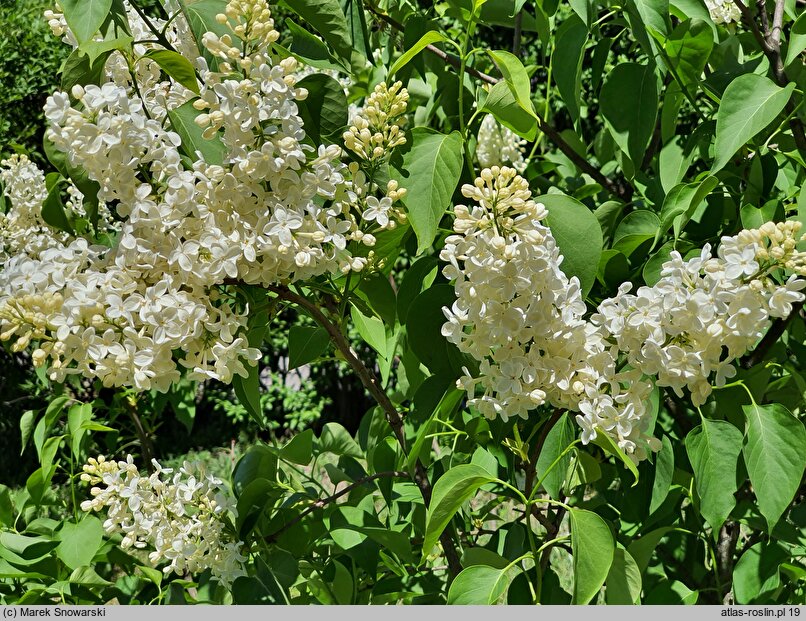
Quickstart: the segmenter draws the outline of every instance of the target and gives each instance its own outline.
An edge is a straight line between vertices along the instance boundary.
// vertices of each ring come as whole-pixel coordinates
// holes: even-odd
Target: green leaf
[[[317,359],[323,355],[327,349],[330,341],[330,337],[325,329],[320,327],[304,326],[292,326],[289,331],[288,343],[289,351],[289,358],[288,369],[294,369],[309,363]]]
[[[717,177],[710,175],[700,181],[686,184],[678,184],[668,193],[661,208],[660,225],[657,230],[654,242],[655,246],[661,238],[668,230],[670,226],[674,225],[675,239],[679,238],[681,232],[697,208],[719,183]]]
[[[572,457],[570,450],[549,472],[551,466],[576,438],[577,434],[577,428],[569,414],[565,413],[552,428],[547,435],[542,449],[536,463],[535,469],[538,481],[542,481],[542,485],[552,498],[561,500],[561,489],[566,480],[566,476]]]
[[[377,317],[364,315],[356,306],[352,306],[351,311],[351,317],[360,336],[380,355],[385,358],[389,357],[387,350],[386,331],[383,321]]]
[[[155,569],[151,567],[141,565],[137,565],[136,568],[149,580],[153,583],[159,588],[161,584],[164,575],[162,571]]]
[[[735,505],[736,477],[737,462],[742,446],[742,433],[728,421],[703,419],[702,423],[690,431],[685,440],[686,450],[694,472],[697,493],[700,499],[700,512],[712,529],[715,538],[718,534],[719,530]]]
[[[71,569],[75,569],[79,567],[89,565],[103,542],[104,529],[100,520],[90,514],[77,524],[66,521],[57,536],[60,543],[56,549],[57,556]]]
[[[399,150],[402,160],[401,166],[392,170],[393,177],[408,191],[403,199],[409,219],[417,237],[419,253],[431,246],[436,236],[439,223],[449,206],[463,167],[463,143],[461,135],[456,131],[446,135],[427,128],[414,128],[411,133],[409,142]]]
[[[655,472],[650,503],[649,514],[654,513],[663,503],[668,495],[674,472],[674,451],[668,435],[664,435],[662,441],[662,448],[657,454],[655,465]]]
[[[443,395],[427,419],[419,427],[416,438],[409,451],[407,462],[407,467],[410,472],[414,473],[417,460],[421,453],[431,431],[434,419],[439,416],[450,416],[463,398],[465,393],[459,390],[455,386],[451,386]]]
[[[203,137],[203,129],[195,123],[195,119],[201,113],[193,107],[193,102],[189,101],[181,106],[168,112],[168,116],[175,132],[180,136],[184,153],[193,159],[200,155],[208,164],[223,165],[226,148],[217,135],[207,139]]]
[[[313,429],[307,429],[295,435],[280,451],[280,458],[302,465],[306,465],[311,461],[313,450]]]
[[[647,568],[651,560],[652,556],[660,541],[673,528],[667,527],[663,527],[652,531],[631,542],[628,549],[642,574]]]
[[[42,205],[41,214],[44,221],[54,228],[74,234],[74,230],[67,215],[66,210],[61,197],[61,180],[51,187],[45,200]]]
[[[303,18],[303,22],[315,28],[324,39],[342,59],[349,63],[353,50],[353,43],[347,20],[338,0],[289,0],[283,4]]]
[[[491,113],[497,121],[521,137],[527,140],[535,140],[538,128],[537,117],[533,110],[527,111],[516,101],[514,93],[506,81],[498,81],[490,90],[481,104],[480,111]]]
[[[388,77],[390,78],[407,64],[428,45],[438,42],[443,42],[447,40],[446,37],[437,31],[431,30],[423,35],[414,45],[396,60],[389,70]]]
[[[790,33],[787,40],[785,65],[792,63],[806,48],[806,14],[801,13],[798,17],[794,24],[792,25]]]
[[[642,209],[629,213],[620,223],[614,234],[612,247],[629,257],[646,243],[654,239],[657,235],[660,224],[657,214],[648,210]]]
[[[623,63],[616,66],[609,74],[601,90],[600,97],[600,107],[608,128],[616,143],[623,152],[628,155],[636,167],[640,166],[654,131],[658,104],[657,80],[653,67],[649,65],[640,65],[636,63]]]
[[[474,496],[480,486],[496,480],[487,470],[474,464],[463,464],[454,467],[446,472],[439,478],[434,486],[431,501],[426,514],[426,530],[422,549],[423,561],[430,554],[440,536],[463,503]]]
[[[80,585],[87,587],[103,587],[110,586],[113,584],[99,575],[91,566],[84,566],[75,568],[68,579],[68,583]]]
[[[498,603],[505,595],[512,579],[501,569],[484,565],[473,565],[460,572],[450,585],[447,602],[450,605],[486,605]]]
[[[167,396],[176,417],[183,425],[186,429],[191,434],[196,414],[196,390],[197,386],[196,382],[184,378],[178,384],[174,384]]]
[[[415,298],[409,310],[406,327],[409,347],[423,365],[434,373],[457,378],[461,373],[461,364],[456,363],[462,359],[458,348],[443,337],[441,331],[445,318],[441,308],[451,306],[456,299],[454,288],[446,284],[434,284]]]
[[[366,17],[364,5],[362,0],[340,0],[342,9],[345,15],[347,21],[351,39],[352,47],[356,51],[367,58],[372,58],[373,50],[369,31],[367,27]]]
[[[608,605],[630,605],[639,604],[642,587],[641,573],[636,562],[630,554],[619,544],[615,550],[612,564],[608,573],[606,580],[605,600]]]
[[[57,150],[53,144],[49,140],[45,139],[43,143],[44,150],[49,160],[60,173],[66,178],[70,178],[76,187],[84,194],[83,205],[93,227],[97,227],[98,217],[98,193],[100,189],[100,185],[95,181],[91,180],[83,169],[74,166],[68,162],[65,153]]]
[[[343,455],[360,459],[364,457],[360,447],[345,428],[341,425],[335,422],[331,422],[324,425],[317,443],[317,454],[328,453],[339,456]]]
[[[8,527],[12,527],[14,522],[14,507],[11,496],[11,490],[6,486],[0,483],[0,525]]]
[[[177,82],[198,95],[200,90],[193,65],[183,56],[177,52],[166,50],[150,50],[144,56],[151,59],[159,65],[162,70]]]
[[[639,477],[639,473],[635,464],[613,440],[611,437],[600,431],[592,442],[604,450],[606,454],[612,455],[618,458],[622,463],[632,474],[634,478],[633,487],[638,483]]]
[[[101,83],[104,72],[104,68],[107,60],[111,53],[111,49],[103,52],[97,56],[94,61],[90,61],[90,56],[77,49],[75,49],[66,60],[63,67],[60,85],[61,90],[70,93],[74,85],[78,85],[85,86],[91,84],[97,85]]]
[[[315,68],[339,71],[347,71],[346,67],[332,55],[323,41],[317,36],[309,32],[290,19],[285,19],[285,25],[292,34],[292,43],[289,53],[299,59],[305,64]]]
[[[21,434],[21,449],[20,454],[22,455],[33,430],[35,420],[35,416],[33,410],[28,410],[23,413],[19,423]]]
[[[419,259],[405,272],[397,293],[397,315],[401,324],[406,324],[409,311],[414,300],[423,290],[431,286],[438,272],[438,262],[435,257],[427,255]]]
[[[586,604],[595,598],[608,576],[615,555],[615,544],[609,526],[599,515],[590,511],[574,508],[569,509],[574,581],[573,604]]]
[[[347,98],[343,88],[336,79],[324,74],[312,74],[297,82],[297,87],[308,89],[308,96],[305,100],[298,102],[299,114],[303,121],[306,133],[318,144],[325,139],[331,139],[336,136],[344,129],[348,122]]]
[[[80,44],[90,39],[97,33],[109,14],[113,0],[63,0],[60,4],[62,8],[68,25]]]
[[[465,547],[462,553],[461,563],[464,568],[480,565],[489,566],[498,569],[504,569],[510,564],[507,559],[489,549],[481,547]]]
[[[233,375],[232,384],[235,393],[239,401],[244,407],[252,418],[262,427],[265,425],[265,418],[260,398],[260,393],[259,366],[246,365],[247,376],[245,378],[240,375]]]
[[[777,404],[767,405],[744,405],[743,410],[747,423],[745,442],[742,450],[750,479],[758,501],[759,509],[766,519],[770,532],[779,520],[797,491],[804,472],[806,449],[806,430],[803,423],[791,414],[783,405]]]
[[[510,89],[518,105],[526,112],[536,118],[533,104],[531,100],[531,88],[529,75],[520,60],[512,54],[504,51],[487,51],[488,54],[497,66]]]
[[[130,55],[133,42],[133,37],[125,35],[117,38],[101,41],[90,40],[80,45],[78,49],[83,53],[87,54],[90,65],[94,64],[97,58],[104,53],[119,50]]]
[[[552,57],[553,74],[561,97],[575,123],[579,121],[582,65],[585,45],[588,34],[588,29],[585,23],[576,15],[572,15],[561,24],[556,34],[556,42]]]
[[[772,123],[784,109],[796,85],[791,82],[784,88],[778,86],[768,78],[750,73],[735,78],[724,91],[717,113],[715,146],[714,146],[715,160],[711,169],[712,174],[725,166],[739,149]]]
[[[236,465],[232,475],[233,489],[237,497],[241,494],[248,484],[256,479],[261,478],[271,481],[276,479],[278,459],[276,450],[262,444],[258,444],[247,451]]]
[[[248,482],[241,491],[237,503],[237,517],[235,523],[236,530],[241,538],[246,538],[254,528],[269,503],[273,503],[284,493],[277,483],[262,477],[258,477]]]
[[[713,34],[710,26],[707,22],[697,19],[687,20],[676,27],[665,42],[664,47],[669,62],[684,86],[692,85],[696,86],[699,82],[714,45]]]
[[[789,558],[787,551],[777,542],[759,542],[744,551],[735,566],[733,573],[733,588],[737,604],[768,603],[771,599],[763,599],[762,596],[767,595],[779,587],[781,582],[779,567],[781,563]]]
[[[563,194],[547,194],[539,197],[539,201],[548,209],[547,223],[550,228],[564,259],[560,267],[565,274],[570,277],[575,276],[579,277],[582,296],[586,296],[594,284],[603,246],[603,239],[601,227],[597,218],[587,207],[578,201]]]
[[[369,307],[389,328],[395,327],[397,311],[397,300],[395,291],[390,283],[390,277],[378,272],[373,274],[362,277],[358,288],[354,291],[356,295],[366,302]]]
[[[72,406],[68,412],[68,431],[71,438],[70,444],[73,456],[76,460],[80,460],[80,449],[81,441],[87,430],[86,424],[90,422],[92,418],[92,408],[91,404],[82,404]]]

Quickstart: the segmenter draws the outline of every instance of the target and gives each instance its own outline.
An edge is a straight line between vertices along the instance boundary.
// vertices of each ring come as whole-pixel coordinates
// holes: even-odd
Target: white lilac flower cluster
[[[637,462],[661,445],[652,435],[648,398],[654,384],[676,390],[689,389],[693,404],[701,405],[710,393],[712,374],[719,387],[736,372],[732,362],[751,348],[769,325],[771,318],[788,316],[794,303],[802,300],[805,283],[794,275],[806,275],[806,255],[796,250],[800,222],[772,223],[723,239],[715,258],[707,245],[700,256],[685,262],[677,252],[664,264],[660,281],[652,287],[642,287],[632,296],[627,282],[615,298],[604,301],[590,320],[585,320],[586,308],[576,277],[568,278],[560,269],[562,257],[549,229],[540,222],[547,214],[544,206],[533,200],[527,182],[509,167],[484,169],[474,186],[464,185],[462,193],[476,204],[455,206],[454,234],[448,238],[440,257],[448,263],[443,274],[454,283],[457,300],[446,313],[442,334],[481,364],[477,378],[466,370],[458,385],[467,391],[472,405],[489,418],[527,417],[529,410],[545,403],[575,411],[585,444],[603,432]],[[770,276],[780,269],[795,273],[782,285]]]
[[[83,469],[82,480],[93,485],[90,492],[93,498],[80,504],[83,511],[106,511],[107,517],[102,526],[108,535],[122,534],[121,548],[152,548],[148,558],[154,566],[167,563],[162,569],[165,574],[197,574],[209,569],[213,577],[226,586],[245,573],[243,565],[246,558],[241,552],[242,542],[233,540],[226,531],[228,516],[236,514],[235,506],[222,481],[208,473],[203,462],[185,462],[177,472],[163,468],[154,460],[154,472],[149,476],[141,476],[130,455],[126,461],[107,460],[102,456],[90,459]]]
[[[711,18],[715,24],[724,24],[737,23],[741,21],[741,13],[739,9],[732,0],[704,0]]]
[[[5,261],[14,256],[23,252],[33,256],[56,244],[63,243],[67,238],[67,234],[58,234],[51,230],[43,220],[41,214],[41,207],[48,194],[44,175],[40,169],[24,155],[14,155],[0,163],[0,179],[11,204],[7,213],[0,213],[0,260]]]
[[[806,275],[806,255],[797,251],[801,222],[770,223],[754,230],[745,230],[735,236],[722,238],[716,257],[712,255],[710,246],[706,245],[699,256],[685,261],[676,250],[662,268],[662,278],[652,287],[643,286],[631,295],[631,283],[623,284],[614,298],[602,302],[591,321],[600,328],[602,336],[625,353],[630,365],[655,379],[657,386],[671,387],[679,397],[687,389],[695,406],[702,405],[712,392],[710,378],[715,374],[715,385],[720,387],[737,373],[733,362],[749,350],[766,331],[772,318],[783,318],[790,314],[793,303],[803,300],[802,290],[806,285],[797,275]],[[782,269],[793,273],[784,284],[778,284],[769,275]]]
[[[200,79],[199,95],[166,76],[147,53],[160,48],[156,43],[136,43],[132,63],[115,51],[105,65],[105,83],[54,93],[46,102],[47,137],[72,166],[100,185],[98,239],[112,239],[111,248],[53,230],[42,221],[41,208],[47,193],[42,173],[24,158],[9,159],[2,177],[12,208],[0,221],[0,236],[6,261],[0,274],[0,337],[19,351],[33,344],[34,363],[47,366],[51,379],[62,382],[69,373],[100,379],[105,386],[167,391],[185,370],[191,380],[213,378],[229,382],[261,357],[242,335],[250,309],[224,285],[235,282],[264,286],[301,280],[328,273],[359,271],[374,263],[375,234],[394,227],[406,217],[395,203],[406,193],[393,180],[381,188],[371,180],[374,167],[405,139],[400,128],[409,96],[400,84],[378,86],[350,127],[348,145],[361,160],[349,163],[339,146],[309,146],[297,105],[308,93],[297,86],[298,64],[294,58],[274,59],[270,47],[278,38],[266,0],[232,0],[216,21],[230,31],[220,36],[209,32],[202,37],[204,51],[216,61],[209,64],[196,45],[180,10],[169,23],[153,19],[170,44],[191,60]],[[198,112],[195,120],[218,155],[200,153],[188,160],[171,114],[190,106]],[[153,40],[148,27],[133,10],[127,16],[135,40]],[[77,45],[61,13],[48,14],[54,32]],[[74,216],[82,216],[80,191],[69,189]]]
[[[568,278],[560,269],[562,258],[550,230],[541,221],[548,213],[543,205],[532,200],[528,182],[510,167],[484,169],[474,185],[463,185],[462,194],[476,204],[455,207],[454,235],[448,237],[440,258],[448,263],[443,274],[454,283],[457,299],[451,308],[443,309],[448,320],[441,332],[462,351],[480,361],[479,377],[472,377],[466,369],[458,385],[469,393],[470,403],[488,418],[527,417],[529,411],[544,403],[582,413],[578,420],[584,429],[583,442],[591,441],[599,429],[611,436],[628,453],[641,460],[659,442],[649,434],[646,405],[652,385],[642,380],[640,371],[620,369],[613,351],[593,326],[584,319],[586,308],[577,277]]]
[[[500,124],[491,114],[487,114],[483,119],[478,131],[477,139],[476,156],[478,162],[482,168],[490,168],[494,166],[510,166],[518,172],[523,173],[527,166],[527,162],[524,157],[524,149],[527,142],[509,129]]]

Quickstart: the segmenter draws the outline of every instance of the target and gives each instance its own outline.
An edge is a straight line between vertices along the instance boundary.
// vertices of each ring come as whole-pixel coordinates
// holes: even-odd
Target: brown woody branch
[[[779,86],[783,87],[791,82],[785,72],[781,51],[781,38],[783,26],[784,6],[784,0],[776,0],[776,3],[771,30],[769,30],[765,5],[760,2],[759,7],[762,12],[762,22],[764,26],[764,33],[759,29],[754,16],[748,7],[742,0],[732,0],[742,14],[742,19],[749,28],[760,47],[770,63],[775,80]],[[802,123],[795,113],[795,107],[790,100],[784,109],[791,117],[789,122],[797,147],[801,151],[806,151],[806,132]]]
[[[798,315],[803,308],[805,301],[800,301],[792,305],[792,309],[789,315],[785,318],[779,318],[775,320],[770,328],[762,339],[753,351],[747,354],[740,359],[740,366],[745,369],[749,369],[762,361],[769,351],[783,334],[791,321]]]
[[[568,158],[583,172],[587,174],[610,193],[625,200],[629,200],[632,194],[632,190],[629,186],[615,182],[602,173],[599,169],[578,153],[562,138],[561,134],[544,119],[539,114],[535,113],[538,127],[557,147]],[[433,45],[429,44],[425,49],[456,69],[461,69],[461,62],[459,58],[447,53]],[[376,9],[370,3],[366,3],[367,9],[379,19],[398,31],[404,31],[404,26],[392,18]],[[498,79],[466,65],[465,70],[468,74],[490,85],[498,83]]]
[[[304,511],[285,524],[278,530],[267,537],[266,540],[270,542],[276,541],[279,535],[301,521],[307,516],[317,510],[321,509],[357,488],[369,482],[382,478],[410,478],[409,473],[398,471],[387,471],[373,474],[358,480],[342,489],[330,496],[317,500]]]
[[[740,532],[739,524],[729,520],[724,523],[720,530],[716,547],[716,554],[717,568],[724,591],[720,596],[724,605],[730,603],[732,589],[728,586],[731,585],[734,565],[734,558]]]
[[[332,342],[359,378],[364,386],[382,409],[402,449],[406,452],[406,442],[403,421],[396,408],[380,385],[374,373],[358,358],[340,329],[322,311],[318,306],[299,294],[293,292],[285,286],[271,285],[266,288],[280,298],[298,305],[311,315],[328,333]],[[462,568],[453,540],[446,530],[440,538],[452,575],[458,575]],[[429,504],[431,499],[431,487],[425,468],[418,459],[415,466],[414,479],[426,503]]]

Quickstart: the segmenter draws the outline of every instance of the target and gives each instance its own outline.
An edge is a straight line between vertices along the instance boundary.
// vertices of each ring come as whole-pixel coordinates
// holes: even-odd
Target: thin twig
[[[522,32],[523,10],[522,8],[515,16],[514,26],[513,41],[512,52],[515,56],[519,56],[521,52]]]
[[[720,594],[723,599],[722,604],[728,604],[732,598],[732,588],[728,587],[731,585],[734,565],[734,558],[740,531],[739,524],[729,520],[724,523],[720,530],[716,547],[716,556],[718,569],[723,586],[728,586],[724,593]]]
[[[565,516],[566,510],[564,507],[559,507],[551,521],[552,529],[547,532],[546,539],[548,541],[555,538],[559,532],[560,526]],[[549,563],[551,551],[555,544],[547,546],[542,553],[539,562],[541,570],[541,575],[544,574]]]
[[[780,48],[783,24],[784,10],[785,4],[784,0],[776,0],[775,10],[774,11],[772,28],[769,37],[770,45],[778,51],[780,57]]]
[[[536,476],[536,465],[540,454],[542,450],[549,432],[560,419],[566,410],[557,407],[543,426],[541,430],[535,445],[529,456],[529,462],[526,467],[524,490],[528,498],[531,495]]]
[[[761,362],[769,351],[783,334],[789,324],[800,312],[804,305],[804,301],[800,301],[792,305],[792,309],[789,315],[785,318],[779,318],[775,320],[765,335],[753,351],[748,353],[740,359],[740,366],[745,369],[749,369]]]
[[[358,480],[342,489],[330,496],[320,499],[316,501],[293,519],[286,523],[278,530],[265,538],[270,542],[276,541],[279,535],[301,521],[307,516],[317,510],[321,509],[357,488],[369,482],[382,478],[410,478],[409,473],[400,471],[386,471],[373,474]]]
[[[137,411],[137,405],[135,399],[131,396],[123,396],[124,408],[134,424],[135,430],[140,442],[141,450],[143,454],[143,458],[146,463],[146,467],[151,474],[154,470],[154,467],[152,463],[155,453],[150,439],[144,427]]]
[[[766,0],[758,0],[757,5],[758,12],[761,19],[763,33],[769,33],[769,27],[768,14],[766,6]]]

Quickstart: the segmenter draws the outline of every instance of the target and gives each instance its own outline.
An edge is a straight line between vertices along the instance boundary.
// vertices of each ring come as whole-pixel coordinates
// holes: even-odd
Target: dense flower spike
[[[493,116],[489,114],[484,117],[479,129],[477,139],[476,155],[478,162],[482,168],[509,165],[522,174],[528,165],[524,157],[524,148],[527,142],[509,129],[499,124]]]
[[[711,376],[719,387],[736,372],[732,362],[748,351],[768,327],[771,318],[788,316],[806,283],[795,275],[806,275],[806,255],[796,250],[800,222],[772,223],[723,239],[715,258],[707,245],[700,256],[685,262],[676,251],[663,267],[661,281],[630,296],[631,283],[625,283],[615,298],[604,301],[589,321],[576,277],[567,278],[560,269],[562,258],[549,229],[541,223],[547,210],[533,200],[527,182],[511,168],[484,169],[474,186],[463,186],[463,195],[477,203],[471,207],[455,206],[454,235],[448,238],[440,258],[449,263],[443,274],[454,282],[457,298],[452,308],[445,310],[444,336],[480,362],[479,378],[466,374],[458,383],[469,392],[470,403],[487,417],[527,416],[530,410],[544,403],[580,412],[577,418],[585,444],[601,432],[608,435],[637,462],[660,446],[652,431],[647,402],[653,383],[676,390],[689,389],[694,405],[701,405],[711,392]],[[780,270],[796,272],[782,285],[771,275]]]
[[[652,385],[642,380],[639,370],[618,370],[615,355],[591,324],[583,318],[586,308],[576,276],[570,279],[560,269],[562,258],[550,230],[540,221],[548,214],[544,206],[532,200],[528,182],[511,167],[483,169],[474,186],[464,185],[462,194],[477,203],[469,208],[459,204],[455,210],[454,235],[448,238],[440,257],[448,263],[443,274],[455,282],[457,299],[451,309],[443,309],[448,320],[442,333],[461,350],[480,361],[479,378],[467,374],[458,382],[468,393],[472,405],[489,418],[527,417],[529,411],[544,403],[580,412],[584,443],[596,437],[597,430],[609,434],[628,453],[641,460],[649,449],[657,448],[657,440],[648,435],[647,397]]]
[[[353,119],[353,123],[343,136],[346,147],[364,160],[375,161],[385,157],[389,150],[406,143],[405,136],[401,128],[405,121],[404,114],[408,104],[408,94],[401,82],[396,82],[388,88],[385,83],[379,84],[367,100],[362,114]]]
[[[754,230],[744,230],[736,236],[722,238],[716,257],[712,257],[710,245],[706,245],[699,256],[684,262],[678,251],[663,265],[661,280],[652,287],[642,287],[633,295],[629,282],[622,285],[617,296],[602,303],[591,321],[600,328],[602,337],[625,353],[630,364],[656,379],[657,385],[670,387],[681,397],[683,388],[690,390],[693,405],[702,405],[713,390],[709,379],[714,375],[716,386],[721,386],[737,372],[732,362],[745,354],[765,332],[772,318],[789,316],[793,303],[803,300],[802,290],[806,282],[795,275],[806,275],[806,254],[796,250],[801,224],[797,222],[770,223]],[[770,278],[778,269],[795,272],[782,285]]]
[[[374,167],[404,140],[400,127],[409,97],[401,85],[379,85],[355,115],[355,127],[370,128],[368,162],[346,164],[347,157],[337,145],[315,147],[308,144],[297,104],[308,94],[296,85],[301,70],[295,58],[275,59],[270,48],[278,37],[266,0],[231,0],[217,20],[228,32],[202,36],[203,50],[216,61],[208,65],[180,11],[170,22],[152,20],[172,46],[191,60],[200,79],[199,95],[167,77],[147,54],[160,46],[155,43],[135,43],[133,63],[115,51],[107,62],[105,82],[53,94],[46,104],[47,137],[73,167],[98,184],[99,220],[93,241],[51,229],[42,219],[41,210],[48,193],[42,173],[29,161],[15,157],[5,162],[2,177],[12,208],[0,221],[5,264],[0,279],[0,337],[13,340],[17,351],[34,344],[34,363],[48,367],[50,378],[61,382],[69,373],[100,379],[105,386],[167,391],[186,369],[189,379],[215,378],[229,383],[235,375],[245,376],[261,355],[242,335],[250,308],[221,285],[234,281],[262,286],[373,268],[375,236],[406,219],[396,202],[406,194],[393,180],[381,188],[373,181]],[[197,110],[196,120],[216,154],[191,152],[178,133],[174,115]],[[78,44],[58,8],[47,15],[54,32],[72,45]],[[154,40],[137,12],[127,11],[135,41]],[[72,219],[85,219],[82,194],[72,186],[67,188]]]
[[[126,461],[108,461],[102,456],[90,459],[83,469],[82,480],[93,485],[91,491],[92,499],[81,503],[83,511],[107,511],[103,529],[109,534],[122,533],[121,548],[152,548],[148,558],[154,566],[164,563],[163,573],[198,574],[210,568],[212,576],[228,587],[237,577],[246,575],[242,565],[246,559],[241,553],[242,542],[231,539],[226,532],[227,518],[236,513],[234,502],[225,489],[221,480],[207,473],[204,462],[187,462],[176,472],[162,468],[158,462],[153,461],[154,471],[149,477],[141,476],[130,455]]]

